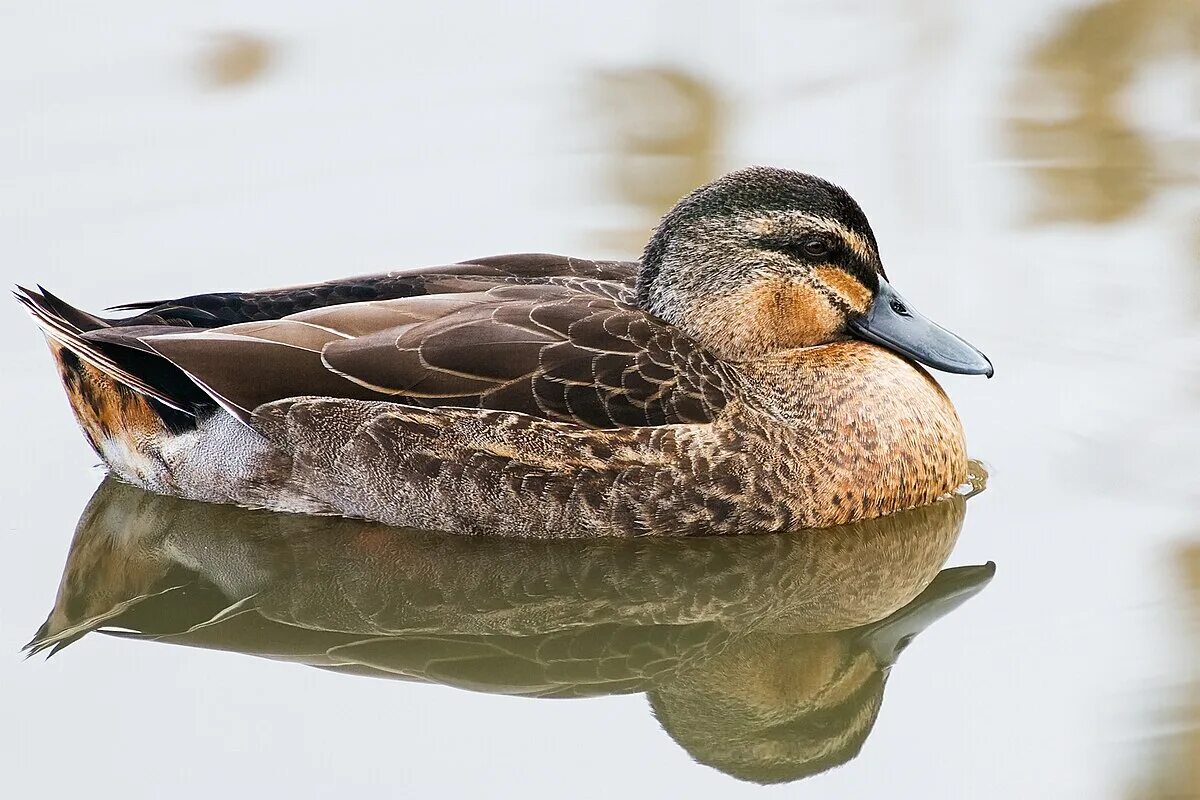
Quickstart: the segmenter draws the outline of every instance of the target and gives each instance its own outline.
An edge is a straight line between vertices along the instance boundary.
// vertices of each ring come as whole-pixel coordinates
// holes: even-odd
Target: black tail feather
[[[139,311],[154,308],[158,306],[164,305],[170,301],[159,300],[157,301],[145,301],[125,303],[107,307],[105,311]]]
[[[108,321],[85,312],[76,308],[54,295],[38,283],[41,298],[47,308],[68,322],[81,332],[110,326]]]
[[[147,397],[172,411],[164,415],[178,424],[180,413],[194,418],[200,409],[213,405],[207,395],[176,367],[161,357],[102,339],[88,336],[90,332],[110,329],[110,322],[77,309],[39,286],[39,292],[18,285],[13,295],[23,305],[46,336],[122,385]]]

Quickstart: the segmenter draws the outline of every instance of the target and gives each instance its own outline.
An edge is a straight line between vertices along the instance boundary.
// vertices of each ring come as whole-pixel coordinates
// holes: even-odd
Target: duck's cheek
[[[839,295],[849,308],[860,314],[866,313],[873,301],[873,294],[863,283],[840,268],[832,267],[822,267],[814,270],[814,276],[830,290]]]
[[[822,344],[837,339],[845,324],[845,317],[826,296],[811,286],[782,278],[775,280],[764,281],[726,293],[708,297],[693,309],[688,318],[689,331],[708,348],[721,357],[734,360],[745,360],[778,350]]]
[[[836,339],[845,325],[844,315],[825,295],[808,285],[791,282],[781,282],[774,286],[760,287],[752,305],[757,309],[758,324],[773,332],[778,348],[804,347],[826,343]]]

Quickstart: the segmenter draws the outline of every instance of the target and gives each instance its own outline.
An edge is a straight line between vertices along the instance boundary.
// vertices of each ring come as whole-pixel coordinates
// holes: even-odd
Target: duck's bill
[[[938,620],[946,616],[985,588],[994,576],[996,567],[992,561],[982,565],[955,567],[942,570],[926,588],[911,602],[885,619],[871,625],[864,630],[863,641],[872,650],[880,666],[890,666],[895,662],[900,653],[916,636]]]
[[[990,360],[976,348],[917,312],[881,276],[879,290],[868,313],[850,322],[850,328],[858,337],[885,347],[935,369],[958,374],[981,374],[991,377],[994,371]]]

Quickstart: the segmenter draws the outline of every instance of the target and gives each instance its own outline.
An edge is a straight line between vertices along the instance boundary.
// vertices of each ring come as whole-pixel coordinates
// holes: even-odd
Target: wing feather
[[[710,421],[724,405],[730,377],[721,363],[679,331],[621,300],[629,287],[592,275],[569,274],[530,282],[488,282],[492,275],[448,276],[461,291],[306,308],[281,318],[240,322],[209,329],[155,326],[125,326],[105,331],[120,331],[123,345],[154,352],[175,365],[230,412],[249,422],[256,407],[281,399],[309,396],[388,401],[425,407],[460,406],[515,412],[596,428],[643,426]],[[502,271],[499,266],[475,265],[476,269]]]
[[[257,338],[247,331],[231,333],[229,328],[196,332],[147,336],[140,339],[144,344],[182,370],[231,413],[245,421],[259,405],[283,398],[305,395],[340,397],[351,399],[381,399],[387,396],[356,384],[327,369],[321,361],[321,350],[312,339],[315,329],[305,325],[276,321],[269,330],[259,332],[275,338]],[[297,341],[286,341],[285,331],[296,333]]]
[[[351,339],[329,342],[322,355],[329,368],[353,381],[391,395],[398,401],[427,406],[456,405],[517,412],[594,427],[640,426],[710,421],[724,404],[728,377],[718,361],[676,330],[633,307],[603,296],[559,286],[499,288],[468,298],[442,316]]]

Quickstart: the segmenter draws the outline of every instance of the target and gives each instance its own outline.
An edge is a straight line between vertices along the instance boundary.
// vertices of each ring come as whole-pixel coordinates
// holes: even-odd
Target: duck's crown
[[[845,189],[821,178],[797,171],[767,166],[750,166],[729,173],[693,191],[682,198],[663,216],[645,248],[638,280],[638,303],[644,308],[652,308],[653,288],[663,269],[663,264],[673,239],[689,238],[717,226],[727,226],[730,234],[736,232],[740,221],[781,213],[797,213],[835,223],[863,243],[875,256],[873,266],[880,271],[876,239],[865,213]]]

